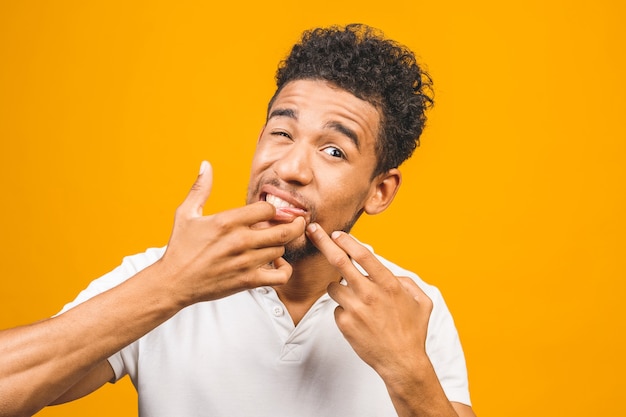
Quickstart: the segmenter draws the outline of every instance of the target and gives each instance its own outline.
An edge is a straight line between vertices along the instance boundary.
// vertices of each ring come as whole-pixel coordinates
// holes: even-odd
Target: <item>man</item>
[[[381,258],[347,234],[362,213],[377,214],[390,205],[401,183],[400,164],[414,151],[425,122],[424,112],[432,103],[429,78],[417,64],[411,52],[364,25],[307,31],[277,71],[277,91],[269,103],[266,123],[260,135],[252,165],[246,206],[206,217],[201,210],[211,191],[212,173],[210,165],[203,161],[197,181],[177,211],[169,246],[126,258],[121,266],[93,283],[57,316],[46,321],[0,333],[0,416],[29,415],[48,405],[73,400],[129,373],[138,391],[140,416],[471,416],[464,358],[453,321],[438,291],[413,274]]]

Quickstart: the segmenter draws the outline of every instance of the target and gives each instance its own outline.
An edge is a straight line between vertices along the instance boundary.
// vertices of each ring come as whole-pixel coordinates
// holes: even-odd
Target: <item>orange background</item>
[[[382,28],[386,34],[412,47],[427,65],[435,81],[437,102],[418,152],[404,167],[404,183],[396,202],[386,213],[362,220],[354,233],[392,260],[415,271],[442,290],[455,317],[466,350],[474,408],[479,416],[608,416],[621,414],[626,364],[624,356],[626,256],[626,125],[624,3],[616,0],[496,1],[319,1],[294,4],[225,2],[218,7],[205,2],[38,1],[0,2],[0,180],[4,198],[0,210],[1,249],[0,328],[28,323],[54,314],[92,279],[115,267],[123,256],[166,244],[174,211],[195,177],[201,158],[214,164],[215,184],[208,212],[243,204],[250,160],[270,95],[275,67],[304,28],[357,21]],[[40,416],[136,416],[135,393],[127,380],[80,401],[40,412]]]

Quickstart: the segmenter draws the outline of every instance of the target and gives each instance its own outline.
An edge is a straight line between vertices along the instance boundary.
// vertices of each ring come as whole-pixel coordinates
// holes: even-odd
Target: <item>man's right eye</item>
[[[283,131],[275,131],[271,133],[271,134],[275,136],[282,136],[291,139],[291,137],[287,132]]]

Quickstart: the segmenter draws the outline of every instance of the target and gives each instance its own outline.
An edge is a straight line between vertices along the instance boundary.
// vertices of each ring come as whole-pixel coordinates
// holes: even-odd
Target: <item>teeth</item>
[[[270,194],[266,194],[266,201],[271,204],[276,208],[278,209],[280,208],[284,208],[288,207],[295,208],[295,206],[281,199],[280,198]]]

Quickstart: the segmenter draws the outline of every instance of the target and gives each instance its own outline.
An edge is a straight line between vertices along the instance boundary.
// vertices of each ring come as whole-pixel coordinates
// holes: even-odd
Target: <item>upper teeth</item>
[[[273,205],[276,208],[282,208],[289,207],[294,208],[295,206],[294,205],[287,202],[276,196],[267,193],[266,197],[266,201]]]

